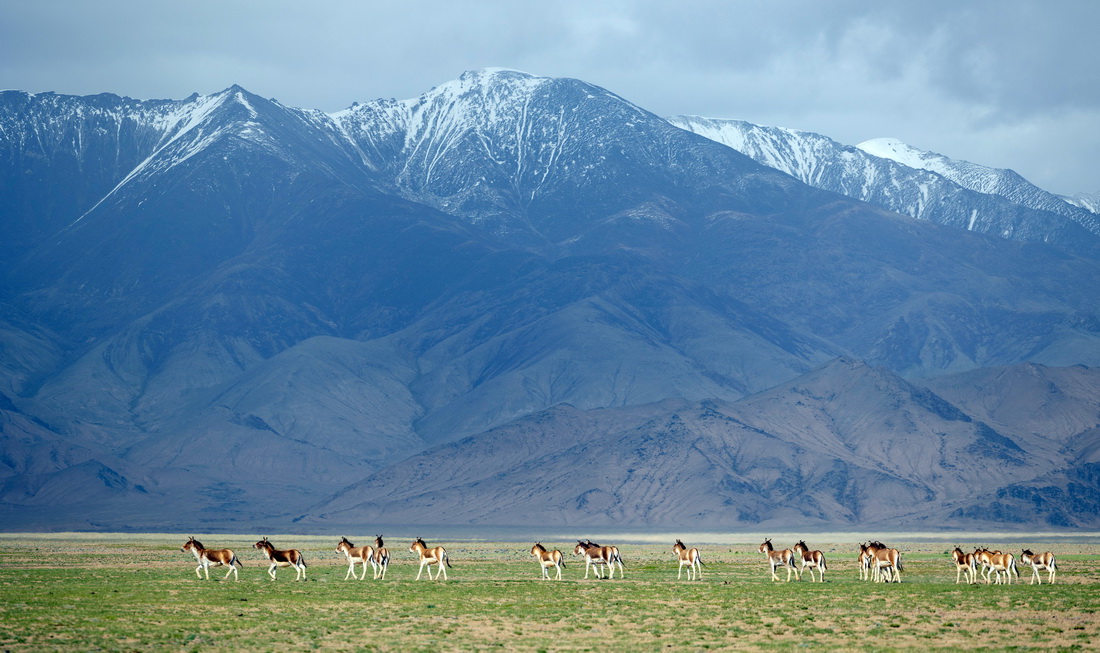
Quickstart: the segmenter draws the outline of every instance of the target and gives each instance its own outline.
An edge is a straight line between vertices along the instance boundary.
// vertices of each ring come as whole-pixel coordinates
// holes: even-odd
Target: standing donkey
[[[372,561],[372,565],[374,569],[375,579],[384,580],[390,559],[390,554],[382,539],[382,535],[377,535],[375,541],[375,552]]]
[[[677,556],[679,564],[677,578],[679,581],[684,566],[688,565],[688,580],[701,579],[701,570],[702,562],[699,550],[695,547],[689,548],[678,538],[673,546],[672,551]]]

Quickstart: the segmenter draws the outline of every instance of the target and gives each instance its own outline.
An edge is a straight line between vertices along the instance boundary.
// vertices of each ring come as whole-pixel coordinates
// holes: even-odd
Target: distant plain
[[[561,549],[568,559],[563,582],[543,581],[529,552],[533,541],[513,540],[498,532],[492,541],[469,538],[442,540],[411,530],[385,538],[393,558],[386,580],[344,580],[347,562],[333,550],[340,537],[267,534],[276,547],[302,549],[309,563],[306,582],[298,582],[283,568],[274,582],[267,579],[265,562],[251,545],[260,535],[78,533],[0,534],[0,648],[7,650],[486,650],[606,650],[804,648],[820,650],[1087,649],[1100,640],[1100,534],[1032,535],[981,533],[768,535],[782,548],[802,538],[829,558],[825,584],[771,581],[756,534],[584,534],[605,544],[618,544],[626,564],[625,579],[584,580],[584,562],[571,555],[575,537],[543,538],[546,547]],[[1020,567],[1020,580],[1009,586],[956,584],[949,552],[957,544],[965,550],[982,545],[1018,554],[1022,547],[1056,552],[1060,570],[1055,585],[1029,585],[1032,569]],[[901,584],[875,584],[859,580],[854,553],[858,540],[876,537],[903,551],[904,567]],[[238,582],[223,580],[225,568],[211,568],[211,581],[196,579],[194,557],[179,550],[188,535],[196,535],[209,548],[233,547],[244,564]],[[447,547],[452,563],[448,581],[414,581],[418,567],[407,547],[416,535]],[[670,549],[676,537],[700,548],[705,565],[701,581],[676,580],[677,567]],[[355,544],[370,544],[374,535],[346,533]]]

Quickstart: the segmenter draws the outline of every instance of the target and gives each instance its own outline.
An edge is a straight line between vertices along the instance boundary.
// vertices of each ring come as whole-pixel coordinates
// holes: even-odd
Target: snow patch
[[[182,103],[173,111],[167,112],[153,122],[166,136],[168,140],[162,140],[148,157],[140,163],[110,191],[106,194],[87,211],[77,218],[72,224],[76,224],[144,171],[170,146],[186,134],[194,130],[205,121],[212,112],[222,103],[224,98],[219,95],[199,96],[192,102]],[[184,159],[189,158],[195,151],[193,147],[190,153],[185,154]],[[204,142],[210,139],[208,135]]]
[[[855,146],[870,155],[894,161],[912,168],[921,169],[943,174],[947,171],[946,163],[950,160],[941,155],[917,149],[895,138],[879,138],[865,141]]]

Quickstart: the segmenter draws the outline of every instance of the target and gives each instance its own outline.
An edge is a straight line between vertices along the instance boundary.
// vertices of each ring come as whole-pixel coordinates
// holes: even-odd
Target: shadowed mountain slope
[[[1053,475],[1065,475],[1081,455],[1096,456],[1096,427],[1074,446],[1064,447],[1038,434],[1017,440],[978,420],[932,392],[854,360],[840,358],[793,381],[736,402],[677,402],[591,412],[561,405],[475,437],[428,450],[347,488],[300,519],[310,525],[339,527],[357,523],[431,521],[433,515],[446,515],[453,523],[598,525],[743,528],[799,526],[819,529],[851,525],[930,528],[951,512],[951,519],[938,526],[971,527],[1004,520],[982,512],[980,497]],[[1009,522],[1036,526],[1091,524],[1089,513],[1063,524],[1063,501],[1020,513]],[[1071,401],[1074,412],[1087,413],[1092,396]],[[1092,372],[1084,383],[1096,391],[1100,378]],[[1043,370],[1064,378],[1061,370]]]
[[[865,360],[893,382],[1027,362],[1053,366],[1100,364],[1100,261],[1054,244],[1020,243],[909,218],[809,186],[585,82],[495,70],[471,72],[411,100],[368,102],[334,114],[286,107],[238,88],[176,101],[0,93],[0,227],[15,235],[0,259],[0,390],[8,400],[3,435],[10,442],[1,512],[11,527],[131,528],[175,524],[278,523],[361,481],[395,473],[431,447],[479,447],[538,414],[576,411],[578,421],[612,419],[615,432],[587,431],[559,444],[573,458],[527,459],[516,485],[562,488],[554,503],[562,520],[679,523],[678,510],[699,499],[708,515],[735,511],[738,523],[877,519],[879,503],[844,505],[818,460],[828,460],[896,502],[944,504],[957,484],[983,478],[973,469],[933,477],[980,439],[977,422],[934,417],[894,433],[878,467],[823,442],[860,435],[858,419],[844,434],[819,433],[821,416],[779,401],[771,420],[802,414],[802,427],[757,421],[730,408],[819,368],[837,386],[868,376],[853,360]],[[786,452],[794,450],[818,489],[803,509],[772,500],[790,494]],[[931,469],[908,459],[907,437],[951,436]],[[989,492],[1058,471],[1058,458],[1045,450]],[[990,415],[987,457],[1028,443]],[[705,497],[666,505],[662,495],[678,478]],[[117,510],[86,511],[90,484],[107,489]],[[473,500],[457,520],[512,519]],[[701,457],[693,451],[726,450],[742,441],[748,459]],[[607,455],[605,471],[592,461],[583,477],[571,465],[599,451]],[[891,408],[875,405],[874,429],[887,423]],[[651,411],[667,402],[688,407],[674,415]]]

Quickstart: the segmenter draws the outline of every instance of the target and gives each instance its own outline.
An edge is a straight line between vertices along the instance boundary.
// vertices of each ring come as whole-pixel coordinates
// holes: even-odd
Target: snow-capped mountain
[[[1093,255],[1100,251],[1100,216],[1040,189],[1010,170],[998,170],[921,151],[891,139],[877,139],[852,147],[815,133],[783,128],[759,126],[745,121],[673,116],[670,123],[729,146],[766,165],[785,172],[810,185],[875,204],[889,210],[951,226],[1017,240],[1046,242]]]
[[[516,238],[523,233],[534,244],[562,244],[594,228],[593,215],[609,216],[630,210],[632,220],[650,222],[655,229],[668,228],[675,220],[658,208],[657,202],[682,169],[697,162],[680,160],[691,142],[656,116],[607,91],[578,80],[542,78],[515,71],[495,69],[469,72],[412,100],[368,102],[332,116],[359,149],[366,165],[388,179],[390,191]],[[739,157],[722,156],[719,163],[741,178],[749,171],[762,182],[758,194],[769,184],[776,193],[785,182]],[[604,190],[615,185],[625,192],[608,195]],[[636,209],[642,203],[649,204],[644,214]]]
[[[733,404],[821,369],[838,358],[884,368],[883,384],[1000,366],[1100,364],[1100,261],[1078,248],[1038,247],[910,218],[816,188],[580,80],[542,78],[507,70],[474,71],[410,100],[366,102],[333,114],[284,106],[235,87],[178,101],[0,93],[0,230],[11,238],[0,241],[0,509],[11,526],[240,528],[242,524],[280,524],[367,478],[380,478],[411,457],[446,446],[481,451],[488,432],[531,433],[545,411],[579,412],[577,422],[547,424],[552,439],[574,424],[599,424],[609,410],[639,450],[662,429],[650,422],[672,405]],[[809,414],[778,401],[766,442],[786,442],[811,429]],[[564,485],[568,520],[594,519],[606,489]],[[520,459],[503,486],[535,478],[537,446],[520,438],[498,453]],[[1015,483],[1056,472],[1088,444],[1072,440],[1058,456],[1040,442],[1043,463],[1010,479]],[[916,482],[905,469],[878,466],[845,491],[869,491],[868,478],[905,488]],[[607,451],[581,435],[568,455],[596,469]],[[657,489],[692,471],[653,466],[643,471]],[[800,518],[794,513],[744,513],[745,524]],[[866,373],[867,365],[849,363],[829,368],[831,379]],[[722,477],[719,482],[764,497],[759,486]],[[637,505],[630,519],[671,514]],[[899,395],[893,391],[873,400],[886,413]],[[913,429],[938,439],[932,417]],[[959,438],[987,434],[976,426],[958,426]],[[636,474],[635,461],[623,458],[616,474]],[[700,425],[737,416],[701,412]],[[872,165],[898,165],[849,148]],[[472,479],[447,471],[449,483],[468,486]],[[808,175],[829,175],[805,156]],[[909,515],[908,497],[891,508]]]
[[[1080,206],[1066,201],[1063,197],[1044,190],[1034,185],[1012,170],[995,168],[955,159],[939,154],[918,149],[892,138],[880,138],[862,142],[856,147],[872,155],[893,160],[913,168],[931,171],[968,189],[985,194],[1000,196],[1020,205],[1069,217],[1094,233],[1100,234],[1100,217],[1092,210],[1082,211]]]
[[[1063,199],[1071,204],[1075,205],[1094,213],[1100,214],[1100,192],[1095,193],[1079,193],[1070,197],[1063,196]]]

